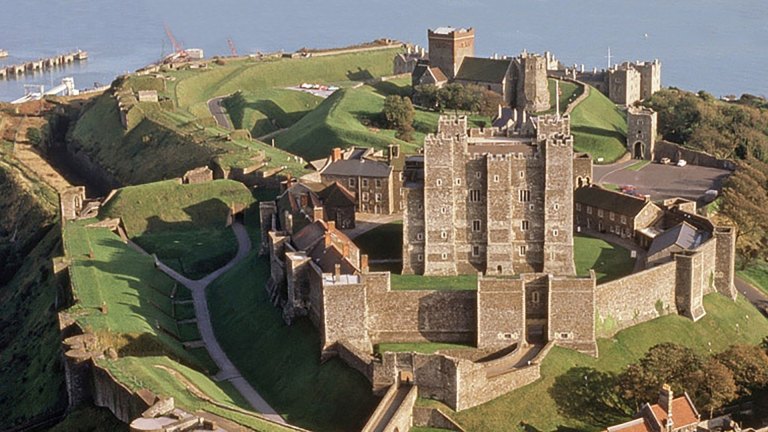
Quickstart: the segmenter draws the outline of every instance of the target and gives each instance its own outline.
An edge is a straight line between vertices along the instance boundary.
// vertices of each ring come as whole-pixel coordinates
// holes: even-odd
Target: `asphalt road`
[[[227,96],[222,96],[211,99],[207,102],[209,110],[215,119],[218,125],[226,129],[232,129],[232,125],[229,117],[225,110],[221,104],[222,100]]]
[[[737,276],[733,279],[738,292],[744,295],[751,303],[757,307],[762,310],[760,306],[768,307],[768,296],[764,292],[750,284]]]

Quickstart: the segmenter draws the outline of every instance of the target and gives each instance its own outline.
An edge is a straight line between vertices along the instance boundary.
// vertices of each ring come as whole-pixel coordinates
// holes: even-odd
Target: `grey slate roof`
[[[492,83],[501,83],[505,78],[512,61],[511,59],[493,59],[474,57],[465,57],[462,62],[459,70],[454,79],[459,80]]]
[[[634,218],[648,205],[656,205],[649,201],[619,192],[608,190],[597,186],[579,187],[574,193],[574,201],[581,204],[603,209]]]
[[[708,235],[703,231],[699,231],[691,225],[685,222],[682,222],[667,230],[661,234],[655,237],[649,248],[648,253],[649,257],[657,253],[674,245],[676,245],[686,250],[692,250],[696,248],[708,239]]]
[[[330,164],[322,173],[326,175],[370,177],[375,177],[384,178],[389,177],[392,168],[386,164],[381,162],[363,159],[352,159],[350,160],[339,160]]]

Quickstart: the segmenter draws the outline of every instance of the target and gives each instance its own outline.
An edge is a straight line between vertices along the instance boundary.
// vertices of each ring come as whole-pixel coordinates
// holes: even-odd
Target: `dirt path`
[[[238,242],[238,251],[235,257],[224,266],[199,280],[192,280],[185,277],[161,262],[157,260],[157,267],[172,278],[187,287],[192,293],[193,301],[198,328],[208,353],[220,369],[215,378],[220,381],[229,381],[238,390],[254,409],[265,417],[273,421],[285,424],[285,420],[272,408],[241,374],[228,357],[216,339],[211,320],[206,295],[206,289],[212,282],[235,266],[248,256],[252,246],[245,227],[239,223],[234,223],[232,227]],[[131,246],[138,248],[135,244]]]

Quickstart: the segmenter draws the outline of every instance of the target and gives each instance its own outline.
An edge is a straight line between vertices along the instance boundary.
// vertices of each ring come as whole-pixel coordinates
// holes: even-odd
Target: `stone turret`
[[[627,111],[627,123],[628,125],[626,146],[629,153],[636,159],[653,160],[655,155],[655,146],[657,130],[657,113],[651,109],[642,107],[629,107]]]
[[[666,412],[667,418],[664,425],[667,432],[671,432],[674,427],[673,411],[672,407],[673,399],[673,392],[670,385],[665,383],[662,388],[659,394],[659,398],[658,405]]]
[[[550,97],[548,88],[547,69],[547,59],[537,54],[524,53],[518,58],[519,70],[516,97],[516,106],[530,112],[536,112],[545,111],[550,108]]]
[[[470,28],[466,29],[462,28],[442,27],[432,30],[428,29],[429,53],[429,59],[431,66],[438,67],[449,80],[454,79],[459,69],[464,58],[474,56],[474,40],[475,34],[474,29]]]

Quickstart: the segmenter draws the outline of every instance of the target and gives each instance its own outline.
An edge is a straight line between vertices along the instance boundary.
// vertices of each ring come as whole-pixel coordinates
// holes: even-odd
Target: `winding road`
[[[229,130],[233,129],[231,122],[221,102],[228,96],[222,96],[210,99],[207,103],[209,110],[215,119],[218,125],[221,127]]]
[[[287,424],[284,420],[245,379],[228,357],[218,342],[214,333],[206,296],[206,287],[219,277],[231,269],[246,258],[250,252],[252,247],[250,239],[244,226],[236,221],[232,227],[238,243],[238,250],[236,256],[224,266],[202,278],[198,280],[190,280],[158,260],[156,262],[159,269],[175,280],[188,288],[192,292],[193,301],[198,328],[208,353],[220,369],[214,378],[219,381],[228,381],[238,390],[254,409],[268,419],[278,423]],[[134,243],[134,248],[139,248]]]

